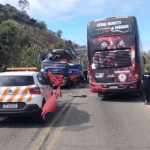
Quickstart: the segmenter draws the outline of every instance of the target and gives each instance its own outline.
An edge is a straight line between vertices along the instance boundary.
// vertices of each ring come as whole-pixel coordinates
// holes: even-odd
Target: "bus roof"
[[[119,16],[115,17],[110,17],[98,19],[93,20],[88,23],[94,22],[101,21],[114,19],[125,18],[132,18],[134,16]]]

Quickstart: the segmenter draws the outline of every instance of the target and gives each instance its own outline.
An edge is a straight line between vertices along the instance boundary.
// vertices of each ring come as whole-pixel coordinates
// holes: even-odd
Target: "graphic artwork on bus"
[[[134,35],[121,35],[123,36],[117,35],[119,36],[99,37],[92,39],[90,44],[91,46],[91,53],[93,57],[91,57],[91,66],[93,70],[93,74],[95,72],[95,76],[95,80],[98,82],[105,83],[129,82],[134,80],[135,62],[135,45],[134,41],[135,39]],[[105,75],[101,76],[102,72]],[[100,69],[100,73],[98,70],[96,69]],[[95,70],[96,70],[97,70],[96,73]]]
[[[114,94],[123,92],[128,93],[140,92],[142,85],[141,87],[140,77],[143,72],[144,67],[143,62],[143,53],[142,46],[139,34],[138,26],[137,22],[136,17],[132,16],[127,16],[125,17],[114,17],[104,18],[93,20],[88,23],[87,32],[87,47],[89,66],[89,77],[90,91],[95,93],[104,94]]]

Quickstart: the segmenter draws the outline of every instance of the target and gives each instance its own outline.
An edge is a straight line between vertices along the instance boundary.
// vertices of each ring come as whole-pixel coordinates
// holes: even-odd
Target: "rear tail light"
[[[39,87],[32,87],[34,88],[30,88],[30,94],[41,94],[40,89]]]
[[[32,112],[37,113],[37,110],[33,109]]]

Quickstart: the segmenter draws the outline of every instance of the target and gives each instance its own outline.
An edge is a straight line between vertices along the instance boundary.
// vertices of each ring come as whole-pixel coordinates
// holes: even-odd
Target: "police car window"
[[[43,76],[47,83],[49,86],[49,84],[51,81],[48,76],[49,75],[43,75]]]
[[[0,86],[22,86],[33,85],[34,83],[34,81],[33,76],[1,76],[0,79]]]
[[[48,84],[43,76],[44,75],[39,74],[37,77],[40,84],[44,85],[48,85]]]

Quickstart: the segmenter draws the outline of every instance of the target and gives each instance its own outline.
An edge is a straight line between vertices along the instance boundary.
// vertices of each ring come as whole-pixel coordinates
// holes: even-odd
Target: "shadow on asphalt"
[[[51,113],[47,114],[45,123],[43,124],[39,124],[32,118],[28,116],[20,117],[0,117],[0,128],[42,128],[40,129],[50,126],[50,124],[57,115],[62,108],[64,106],[58,106],[57,108],[57,112],[55,113]],[[88,122],[89,122],[90,118],[89,114],[87,112],[83,111],[77,109],[76,106],[82,105],[86,105],[88,103],[74,103],[76,104],[71,104],[71,106],[66,109],[58,119],[54,125],[54,127],[60,127],[63,120],[65,116],[68,112],[68,109],[72,109],[72,112],[66,124],[62,126],[77,126]],[[84,130],[89,128],[91,127],[86,126],[84,127],[75,127],[77,128],[73,127],[74,128],[73,130]],[[67,130],[71,130],[70,128]]]
[[[47,113],[46,122],[43,124],[38,124],[35,120],[35,119],[29,116],[9,117],[0,117],[0,128],[42,128],[46,125],[48,121],[52,120],[55,114],[56,113],[49,113],[48,115]]]
[[[70,131],[72,132],[84,130],[94,127],[92,126],[81,126],[81,125],[86,123],[90,121],[90,116],[87,112],[80,110],[79,110],[75,107],[81,105],[85,105],[88,103],[73,103],[69,108],[71,111],[71,115],[70,113],[69,119],[68,117],[65,124],[63,124],[59,123],[63,121],[65,116],[68,112],[68,110],[66,110],[63,114],[65,115],[60,119],[62,120],[57,121],[59,122],[55,124],[54,127],[58,127],[63,126],[66,128],[62,131]]]
[[[142,96],[138,95],[124,94],[118,94],[116,95],[110,95],[102,97],[101,100],[102,101],[117,102],[133,102],[131,103],[135,102],[138,103],[142,101],[143,101]]]
[[[13,117],[0,117],[0,128],[43,128],[47,126],[52,122],[56,115],[59,111],[64,105],[66,102],[65,100],[65,102],[59,101],[58,100],[57,112],[53,113],[51,113],[47,114],[46,121],[44,124],[38,124],[33,118],[29,116]],[[62,93],[71,93],[71,94],[75,92],[75,91],[80,89],[81,88],[73,87],[71,88],[61,87],[62,89]],[[71,97],[67,102],[70,101],[75,98]],[[81,105],[79,104],[73,104],[76,105]],[[85,114],[84,111],[83,114]],[[86,116],[85,119],[87,118]],[[71,91],[72,90],[74,91]],[[76,111],[77,113],[77,110]],[[84,122],[84,119],[83,120]],[[76,123],[75,124],[76,126]]]

